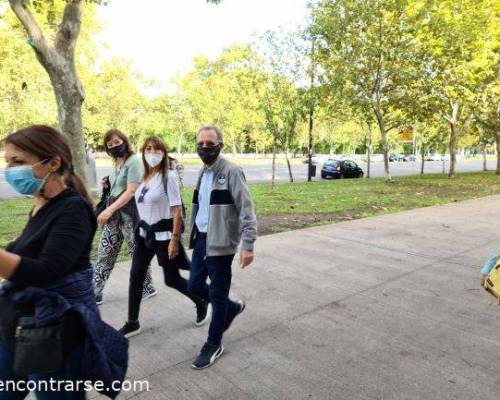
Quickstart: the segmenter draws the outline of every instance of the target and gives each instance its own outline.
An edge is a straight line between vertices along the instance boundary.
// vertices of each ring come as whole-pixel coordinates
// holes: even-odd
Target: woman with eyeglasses
[[[102,180],[103,187],[108,186],[109,193],[107,208],[100,213],[97,220],[98,224],[103,227],[98,250],[97,260],[95,266],[94,284],[97,304],[102,304],[104,287],[114,268],[123,242],[127,242],[129,256],[133,257],[135,247],[134,232],[137,221],[134,221],[136,212],[135,208],[134,195],[142,180],[143,170],[141,161],[136,157],[131,144],[127,136],[117,129],[111,129],[104,137],[104,145],[108,154],[112,157],[114,166],[108,180]],[[157,294],[152,281],[150,268],[145,277],[142,293],[143,298],[147,299]]]
[[[158,137],[153,136],[146,139],[142,151],[142,156],[145,173],[143,181],[135,193],[135,197],[140,221],[136,233],[136,246],[133,258],[130,279],[128,320],[120,331],[127,337],[135,336],[141,332],[139,317],[141,301],[141,290],[151,260],[156,255],[159,264],[163,269],[165,285],[175,289],[192,300],[196,307],[197,313],[196,326],[202,326],[210,317],[210,305],[202,299],[189,293],[187,287],[187,280],[180,275],[179,269],[189,269],[189,261],[181,242],[181,233],[183,222],[181,193],[177,175],[174,171],[169,169],[170,163],[165,143]]]

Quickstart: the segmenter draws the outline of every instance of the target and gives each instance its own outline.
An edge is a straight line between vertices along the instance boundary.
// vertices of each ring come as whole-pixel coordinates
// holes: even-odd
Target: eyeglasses
[[[138,203],[142,203],[144,202],[144,198],[146,194],[149,190],[150,189],[144,186],[141,191],[140,195],[137,201]]]

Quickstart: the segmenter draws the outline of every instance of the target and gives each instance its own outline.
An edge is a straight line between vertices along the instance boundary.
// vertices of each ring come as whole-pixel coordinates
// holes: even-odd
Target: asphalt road
[[[272,174],[271,162],[263,162],[260,164],[248,165],[244,167],[247,180],[250,184],[271,182]],[[394,176],[415,175],[420,173],[420,162],[395,162],[391,164],[391,174]],[[15,192],[5,181],[4,174],[4,169],[0,167],[0,200],[20,197]],[[481,171],[483,166],[482,161],[476,160],[458,161],[457,166],[457,172],[464,172]],[[191,165],[186,165],[183,175],[183,181],[185,186],[194,186],[196,182],[199,166]],[[307,164],[295,164],[291,166],[295,181],[305,181],[307,178]],[[443,163],[438,161],[426,162],[425,171],[428,173],[439,173],[443,172]],[[289,178],[288,175],[288,170],[286,166],[278,165],[276,173],[276,178],[277,182],[287,182]],[[384,177],[383,162],[373,162],[371,168],[371,177]],[[98,182],[104,176],[108,175],[111,171],[111,167],[98,167]],[[495,169],[495,160],[488,160],[488,169]],[[360,162],[360,165],[366,173],[366,165]],[[318,166],[317,175],[315,179],[319,179],[319,170],[320,166]],[[449,163],[445,162],[445,170],[448,169]]]

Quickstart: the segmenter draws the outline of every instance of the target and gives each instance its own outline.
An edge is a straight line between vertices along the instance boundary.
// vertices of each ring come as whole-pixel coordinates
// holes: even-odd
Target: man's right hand
[[[240,267],[243,269],[250,265],[254,260],[254,253],[250,251],[242,250],[240,254]]]

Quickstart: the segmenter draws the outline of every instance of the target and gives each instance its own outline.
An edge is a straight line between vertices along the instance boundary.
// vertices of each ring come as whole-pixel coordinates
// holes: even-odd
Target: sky
[[[99,8],[98,16],[104,25],[103,39],[109,46],[111,53],[124,57],[132,61],[132,66],[147,78],[155,79],[168,85],[178,72],[186,72],[190,70],[193,57],[200,55],[205,55],[213,59],[219,55],[223,48],[235,43],[251,43],[253,32],[260,33],[283,26],[287,29],[305,25],[308,14],[307,6],[308,0],[225,0],[218,5],[206,4],[206,0],[112,0],[108,6]]]

